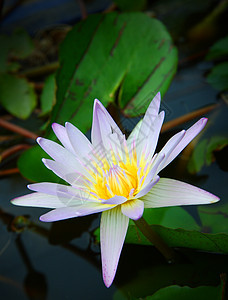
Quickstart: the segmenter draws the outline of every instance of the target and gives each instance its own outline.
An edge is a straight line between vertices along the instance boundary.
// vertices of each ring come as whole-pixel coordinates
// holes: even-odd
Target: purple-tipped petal
[[[154,186],[156,184],[157,184],[160,179],[160,178],[158,175],[150,182],[141,190],[139,192],[135,197],[138,198],[140,198],[147,194]]]
[[[103,199],[101,202],[105,204],[112,204],[116,205],[121,204],[127,201],[127,199],[125,197],[121,196],[115,196],[109,199]]]
[[[153,122],[147,123],[145,122],[148,122],[148,118],[147,121],[143,121],[138,135],[138,139],[136,141],[136,151],[139,158],[142,154],[151,159],[155,151],[160,132],[164,119],[164,111],[162,111],[155,119]]]
[[[34,207],[53,208],[61,208],[66,206],[70,204],[73,205],[81,205],[82,202],[81,199],[72,198],[68,197],[57,196],[45,194],[45,193],[36,192],[27,195],[16,198],[11,201],[11,203],[15,205],[26,206]]]
[[[85,184],[85,177],[83,174],[76,172],[75,168],[72,166],[67,166],[63,163],[62,163],[48,159],[42,159],[42,161],[46,167],[56,174],[56,175],[64,180],[73,186],[78,187],[83,187]]]
[[[40,217],[40,220],[44,222],[51,222],[61,220],[88,215],[101,212],[107,210],[115,206],[105,204],[95,203],[89,202],[91,203],[85,203],[78,206],[70,206],[66,207],[58,208],[49,212],[45,214]]]
[[[131,219],[136,220],[140,219],[142,217],[144,209],[144,202],[140,200],[136,199],[132,200],[130,200],[125,203],[121,205],[121,209],[122,213]]]
[[[145,208],[162,207],[174,206],[185,205],[194,205],[214,203],[220,200],[218,197],[206,191],[199,188],[183,182],[171,179],[165,178],[160,178],[159,182],[144,196],[140,200],[144,201]]]
[[[60,124],[54,123],[52,125],[52,128],[56,136],[65,148],[71,152],[75,154],[75,152],[70,141],[66,131],[66,128]]]
[[[85,158],[87,162],[87,155],[90,153],[92,153],[92,146],[90,142],[87,138],[78,128],[67,122],[65,126],[66,126],[66,130],[67,134],[75,152],[76,153],[80,156],[82,160]]]
[[[120,206],[117,206],[116,208],[106,211],[102,213],[100,229],[101,251],[102,266],[103,274],[103,279],[106,286],[109,287],[112,283],[115,276],[116,271],[120,255],[122,249],[126,234],[129,222],[129,218],[122,214]]]
[[[27,185],[30,190],[42,193],[45,193],[49,195],[52,195],[60,197],[67,197],[70,199],[78,198],[77,199],[82,201],[90,199],[91,202],[94,198],[85,190],[76,188],[62,184],[59,184],[47,182],[41,182],[43,183],[38,183]]]
[[[92,125],[91,136],[92,144],[96,147],[102,143],[103,143],[103,130],[110,132],[114,132],[120,137],[124,136],[118,126],[110,115],[105,108],[98,99],[95,99],[94,103],[93,116],[93,121]]]
[[[43,138],[38,138],[37,141],[38,143],[48,155],[50,155],[54,160],[63,164],[64,164],[70,171],[73,167],[75,171],[80,173],[92,179],[92,177],[89,173],[86,167],[86,165],[83,165],[78,158],[66,149],[60,145],[50,140]]]
[[[205,126],[207,122],[207,118],[201,118],[201,119],[188,129],[185,134],[183,138],[174,149],[167,158],[165,164],[161,167],[164,168],[173,160],[174,160],[179,153],[196,137]]]

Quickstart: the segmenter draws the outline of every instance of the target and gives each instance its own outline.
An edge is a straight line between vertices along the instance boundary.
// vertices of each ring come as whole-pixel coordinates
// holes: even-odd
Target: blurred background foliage
[[[179,160],[175,162],[161,175],[186,181],[209,190],[221,197],[220,204],[190,208],[174,207],[145,210],[144,217],[153,229],[160,234],[167,244],[176,249],[181,259],[173,266],[167,266],[131,222],[125,242],[133,255],[145,256],[145,261],[135,262],[137,270],[126,276],[126,270],[131,269],[132,261],[127,259],[127,250],[123,253],[116,281],[117,289],[106,291],[99,286],[100,298],[131,299],[225,299],[228,248],[227,164],[228,139],[227,134],[228,47],[227,26],[228,0],[195,1],[165,0],[157,1],[147,0],[101,1],[60,1],[52,2],[41,0],[37,1],[3,1],[1,13],[0,40],[0,108],[1,188],[4,199],[0,213],[1,219],[6,229],[2,236],[7,238],[12,233],[17,236],[15,246],[22,255],[28,274],[24,282],[24,293],[31,299],[46,299],[47,288],[44,276],[35,270],[29,261],[21,239],[27,230],[47,238],[50,245],[44,247],[47,253],[51,245],[59,245],[100,268],[97,262],[96,243],[81,240],[86,232],[91,239],[99,240],[99,228],[92,234],[97,225],[96,216],[81,219],[56,222],[47,229],[38,223],[33,209],[29,209],[29,216],[20,217],[22,210],[13,208],[9,202],[27,182],[51,181],[59,183],[59,178],[43,166],[41,159],[49,156],[35,144],[36,137],[43,136],[55,140],[50,126],[54,121],[63,124],[68,120],[90,137],[93,101],[96,97],[105,105],[127,136],[140,119],[155,94],[160,90],[163,98],[162,107],[167,116],[158,149],[162,147],[167,139],[181,128],[186,128],[200,116],[209,116],[207,128],[183,152]],[[6,196],[3,191],[8,185],[17,186],[16,179],[20,183],[13,193],[11,188]],[[12,254],[6,254],[4,246],[0,251],[10,259]],[[152,251],[155,261],[147,263]],[[194,275],[197,271],[200,275],[194,281]],[[7,276],[13,276],[7,267]],[[31,237],[26,236],[27,244]],[[204,266],[211,266],[210,271]]]

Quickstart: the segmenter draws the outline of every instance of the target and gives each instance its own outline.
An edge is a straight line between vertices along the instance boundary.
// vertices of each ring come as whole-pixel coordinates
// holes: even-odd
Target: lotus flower
[[[53,141],[43,138],[38,138],[37,142],[52,159],[42,159],[45,166],[66,181],[69,185],[44,182],[27,185],[29,189],[36,192],[11,200],[14,205],[42,207],[55,209],[39,217],[41,221],[50,222],[102,212],[100,230],[102,268],[104,283],[108,287],[112,284],[127,231],[129,219],[137,220],[142,217],[144,208],[150,208],[185,205],[214,203],[220,199],[215,195],[186,183],[171,179],[158,177],[158,173],[174,159],[205,126],[207,119],[202,118],[186,131],[183,130],[173,136],[166,144],[159,153],[155,154],[156,145],[164,118],[164,111],[159,113],[160,99],[160,93],[158,93],[151,102],[142,121],[138,123],[127,139],[104,107],[97,99],[94,101],[93,120],[91,136],[91,142],[72,124],[66,122],[65,127],[55,123],[52,126],[55,134],[63,146]]]

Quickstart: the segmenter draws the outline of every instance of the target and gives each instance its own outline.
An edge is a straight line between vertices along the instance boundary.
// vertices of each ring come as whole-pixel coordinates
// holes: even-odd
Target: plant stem
[[[134,221],[136,225],[146,238],[158,249],[168,262],[174,262],[174,261],[176,255],[173,249],[168,246],[163,240],[148,224],[142,216],[139,220],[134,220]]]
[[[35,139],[39,136],[34,133],[29,131],[28,130],[21,127],[17,125],[11,123],[1,118],[0,119],[0,127],[2,127],[6,129],[17,133],[28,138],[36,140]]]
[[[185,123],[193,119],[201,116],[213,110],[218,107],[218,104],[213,104],[208,106],[197,110],[190,113],[184,115],[173,120],[166,122],[162,127],[161,132],[165,132],[175,127]]]

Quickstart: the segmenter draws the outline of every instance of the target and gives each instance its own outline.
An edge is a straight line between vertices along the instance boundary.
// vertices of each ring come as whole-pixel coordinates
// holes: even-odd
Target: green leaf
[[[177,50],[173,47],[171,38],[162,23],[141,13],[111,13],[92,15],[77,24],[67,36],[60,50],[60,68],[56,78],[57,86],[57,100],[51,114],[50,125],[54,122],[63,124],[67,121],[72,123],[85,133],[91,127],[93,103],[95,98],[100,99],[105,106],[117,100],[124,113],[132,116],[144,113],[155,93],[159,90],[164,95],[176,70],[177,62]],[[29,163],[31,168],[36,164],[36,171],[40,173],[40,168],[38,163],[31,159]],[[55,139],[50,127],[46,135],[49,139]],[[29,178],[29,174],[24,170],[23,176]],[[25,161],[29,159],[24,155]],[[33,181],[36,175],[34,173]]]
[[[212,60],[222,58],[226,56],[228,56],[228,36],[224,37],[226,38],[221,39],[214,44],[210,49],[206,57],[207,60]]]
[[[181,247],[190,248],[207,251],[224,253],[228,253],[228,236],[225,234],[208,234],[197,231],[195,229],[199,230],[199,226],[197,225],[195,221],[184,209],[180,207],[173,207],[169,208],[164,208],[146,209],[143,216],[150,225],[153,230],[159,234],[166,243],[168,245],[171,247]],[[137,228],[132,220],[130,221],[125,242],[127,243],[145,245],[152,245],[141,232]],[[99,228],[93,233],[98,241],[100,240],[100,233]],[[187,229],[185,229],[178,227],[183,227]],[[153,225],[158,224],[160,225]]]
[[[222,150],[227,144],[228,146],[228,140],[226,137],[222,136],[213,136],[212,138],[203,140],[198,143],[194,150],[190,159],[187,167],[189,172],[193,174],[194,174],[200,171],[204,165],[208,166],[215,160],[214,156],[214,152]]]
[[[211,72],[208,74],[207,78],[207,82],[213,86],[216,89],[220,91],[227,91],[228,89],[228,62],[223,62],[213,67]]]
[[[177,285],[173,285],[161,289],[156,292],[151,296],[147,296],[144,300],[174,300],[172,299],[179,300],[191,300],[195,299],[206,300],[221,300],[222,298],[222,285],[217,286],[219,287],[206,286],[202,286],[194,288],[187,287],[187,286],[182,287]]]
[[[177,51],[173,46],[171,38],[165,28],[158,20],[150,18],[142,13],[126,13],[122,14],[114,13],[104,14],[93,15],[76,25],[66,38],[62,46],[60,53],[60,63],[61,67],[57,76],[57,102],[54,108],[52,116],[51,123],[55,121],[62,124],[68,121],[75,125],[85,133],[91,126],[93,101],[96,98],[100,99],[105,106],[114,101],[118,98],[119,105],[125,114],[132,116],[138,115],[144,113],[150,101],[158,90],[164,95],[176,70],[177,62]]]
[[[222,204],[218,203],[218,204],[210,206],[200,206],[198,207],[198,211],[202,224],[202,229],[204,232],[215,233],[224,233],[228,234],[228,204],[226,203]]]
[[[25,151],[19,158],[17,162],[18,167],[23,176],[31,181],[41,181],[46,182],[44,181],[55,182],[59,183],[63,181],[56,175],[51,171],[45,167],[41,160],[43,159],[41,158],[51,158],[46,153],[41,147],[37,145]],[[30,162],[32,161],[34,162],[32,168]]]
[[[147,5],[147,0],[115,0],[114,2],[120,10],[125,12],[128,11],[141,11],[145,9]]]
[[[11,36],[1,35],[0,36],[0,72],[8,71],[13,71],[17,70],[20,66],[18,63],[7,61],[11,58],[23,59],[25,58],[33,52],[34,46],[32,40],[28,34],[27,32],[22,29],[18,29],[18,30],[14,32]]]
[[[0,104],[10,113],[15,116],[19,118],[24,119],[28,118],[31,113],[36,105],[36,95],[32,85],[26,79],[17,77],[9,74],[0,73]]]
[[[44,87],[41,94],[40,98],[41,106],[41,116],[45,115],[51,112],[51,111],[53,107],[56,102],[56,89],[55,74],[51,74],[51,75],[47,77],[44,83]]]
[[[162,208],[148,208],[144,210],[144,212],[143,216],[149,225],[160,225],[171,228],[175,229],[177,228],[181,228],[191,230],[199,230],[200,227],[199,227],[194,219],[184,208],[180,207],[166,207]],[[134,226],[134,223],[131,219],[129,224]]]
[[[222,253],[228,253],[228,236],[225,234],[214,234],[202,233],[197,231],[193,231],[181,229],[172,229],[157,225],[151,225],[152,229],[160,235],[162,239],[166,242],[168,246],[173,247],[179,247],[190,248],[205,251],[215,252]],[[127,243],[146,245],[152,245],[148,241],[138,229],[133,225],[129,225],[128,232],[125,241]]]

